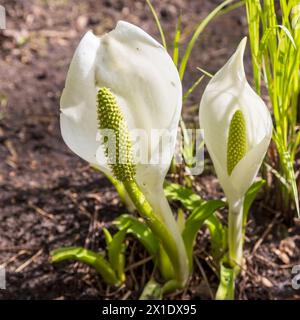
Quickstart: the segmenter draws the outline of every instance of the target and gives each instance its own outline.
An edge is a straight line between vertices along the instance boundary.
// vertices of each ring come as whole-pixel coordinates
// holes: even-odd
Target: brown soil
[[[96,250],[104,246],[101,228],[105,225],[109,227],[112,219],[126,210],[119,202],[116,192],[102,175],[93,171],[89,166],[68,150],[61,138],[59,127],[59,100],[69,63],[75,48],[85,31],[92,28],[98,35],[113,28],[117,20],[123,19],[138,25],[158,39],[158,33],[149,10],[143,1],[125,0],[72,1],[68,0],[27,0],[21,1],[5,0],[0,2],[7,10],[7,29],[0,33],[0,259],[0,264],[5,265],[7,273],[7,290],[0,290],[0,297],[4,299],[114,299],[119,298],[134,299],[138,297],[145,282],[145,272],[151,272],[151,261],[137,268],[128,270],[126,283],[122,288],[115,290],[106,286],[92,269],[77,263],[64,263],[56,265],[49,264],[49,251],[61,246],[80,245]],[[300,293],[291,288],[291,269],[294,264],[300,264],[300,227],[287,228],[282,221],[281,215],[261,203],[258,199],[250,216],[246,247],[247,266],[239,280],[237,296],[241,299],[299,299]],[[228,58],[247,29],[244,12],[242,8],[217,19],[207,29],[196,46],[188,67],[188,72],[184,83],[185,89],[199,76],[195,68],[199,66],[214,73]],[[158,11],[170,43],[175,28],[177,16],[182,12],[182,21],[185,28],[182,39],[183,45],[188,40],[197,22],[207,15],[220,1],[194,0],[188,1],[180,0],[158,1],[152,1]],[[207,264],[208,236],[204,229],[200,234],[195,255],[199,261],[187,290],[169,297],[180,299],[209,299],[217,287],[217,279]],[[205,197],[219,194],[220,190],[213,175],[205,174],[200,177],[201,194]],[[143,249],[133,240],[129,240],[128,266],[145,257]],[[198,90],[187,103],[191,107],[198,103],[202,90]],[[189,120],[196,122],[198,118],[193,114]],[[248,58],[246,68],[249,73],[251,66]],[[208,276],[206,282],[203,272]]]

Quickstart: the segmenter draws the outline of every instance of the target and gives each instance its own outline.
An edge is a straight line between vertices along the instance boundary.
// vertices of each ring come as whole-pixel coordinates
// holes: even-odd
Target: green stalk
[[[183,79],[188,60],[195,44],[200,35],[205,28],[213,19],[226,5],[230,4],[234,0],[227,0],[223,2],[212,11],[211,11],[205,19],[199,23],[191,39],[188,44],[180,64],[179,71],[180,79],[182,80]]]
[[[117,191],[122,202],[127,208],[130,213],[134,212],[135,208],[133,203],[132,202],[126,191],[124,186],[123,183],[116,179],[112,176],[104,173],[108,179],[113,185]]]
[[[228,254],[230,266],[239,270],[242,263],[243,251],[243,210],[244,198],[229,204],[228,230],[228,238],[229,254]]]
[[[234,300],[235,290],[235,278],[236,276],[234,268],[227,267],[225,261],[222,261],[220,265],[220,281],[218,289],[216,295],[216,300]]]
[[[121,201],[126,207],[130,213],[134,212],[135,208],[133,204],[126,191],[122,182],[116,179],[111,175],[106,172],[101,170],[98,166],[91,165],[91,169],[92,168],[96,171],[100,172],[106,176],[106,177],[111,183],[115,188],[121,200]]]
[[[149,226],[153,232],[160,240],[172,264],[174,269],[174,273],[178,286],[179,287],[183,287],[187,280],[187,263],[184,262],[186,255],[183,251],[183,257],[179,249],[181,246],[176,241],[173,235],[165,224],[160,217],[155,214],[151,206],[147,200],[137,184],[134,180],[129,180],[127,181],[123,181],[124,186],[130,197],[135,206],[140,214],[146,221]]]

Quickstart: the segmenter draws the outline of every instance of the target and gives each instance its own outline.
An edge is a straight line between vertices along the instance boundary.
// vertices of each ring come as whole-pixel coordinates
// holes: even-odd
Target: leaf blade
[[[101,275],[106,282],[111,285],[117,285],[119,282],[114,271],[108,261],[101,255],[90,250],[88,250],[82,247],[64,247],[66,248],[61,248],[54,250],[50,252],[51,262],[53,263],[57,263],[62,261],[71,260],[82,262],[95,268],[97,272]]]

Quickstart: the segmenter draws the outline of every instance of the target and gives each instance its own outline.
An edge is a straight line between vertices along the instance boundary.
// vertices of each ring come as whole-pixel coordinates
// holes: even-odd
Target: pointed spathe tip
[[[245,50],[247,43],[247,37],[244,37],[240,42],[237,49],[236,48],[236,52],[235,55],[240,57],[241,61],[243,60]]]
[[[245,36],[241,41],[238,47],[238,49],[245,49],[246,48],[247,40],[247,36]]]
[[[116,25],[115,29],[126,27],[129,27],[133,25],[131,24],[130,23],[123,20],[118,20]]]
[[[235,52],[229,61],[228,65],[230,66],[232,72],[237,75],[237,77],[241,80],[245,78],[246,78],[244,68],[244,53],[246,48],[247,42],[247,37],[244,37],[240,42]]]

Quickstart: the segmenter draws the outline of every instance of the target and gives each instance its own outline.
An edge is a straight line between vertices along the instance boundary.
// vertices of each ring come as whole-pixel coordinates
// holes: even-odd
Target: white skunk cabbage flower
[[[245,74],[243,62],[243,58],[247,40],[248,39],[244,38],[233,55],[223,68],[221,68],[211,80],[205,90],[200,105],[200,126],[204,131],[204,137],[207,148],[212,160],[221,184],[228,199],[228,201],[233,202],[242,198],[253,182],[257,174],[267,150],[272,136],[272,122],[270,114],[264,102],[254,91],[248,83]]]
[[[99,134],[97,114],[97,94],[100,88],[104,88],[103,95],[112,94],[120,108],[129,132],[138,129],[143,131],[148,139],[147,145],[139,145],[140,150],[148,151],[148,162],[137,162],[133,170],[136,181],[152,207],[163,219],[173,234],[180,246],[182,251],[185,251],[183,242],[180,236],[177,225],[163,192],[163,183],[174,153],[178,124],[181,112],[182,102],[182,89],[180,80],[176,67],[165,49],[155,40],[140,28],[124,21],[119,21],[115,29],[101,37],[97,37],[90,31],[83,37],[77,49],[71,62],[61,100],[61,108],[60,123],[62,136],[65,142],[72,151],[82,158],[106,173],[112,175],[112,170],[107,161]],[[150,141],[152,129],[167,130],[169,139],[164,141],[163,150],[159,145],[159,141]],[[164,159],[157,163],[156,159]],[[144,138],[139,142],[143,144]]]
[[[204,131],[204,139],[215,168],[218,178],[228,200],[230,211],[236,212],[241,211],[244,195],[255,179],[268,148],[272,135],[272,122],[270,114],[264,102],[254,91],[250,86],[247,81],[244,69],[243,60],[247,39],[243,38],[236,51],[223,68],[220,69],[210,81],[204,92],[200,105],[199,117],[200,119],[200,126]],[[238,218],[237,224],[241,224],[242,214]],[[239,261],[241,257],[235,257]]]

